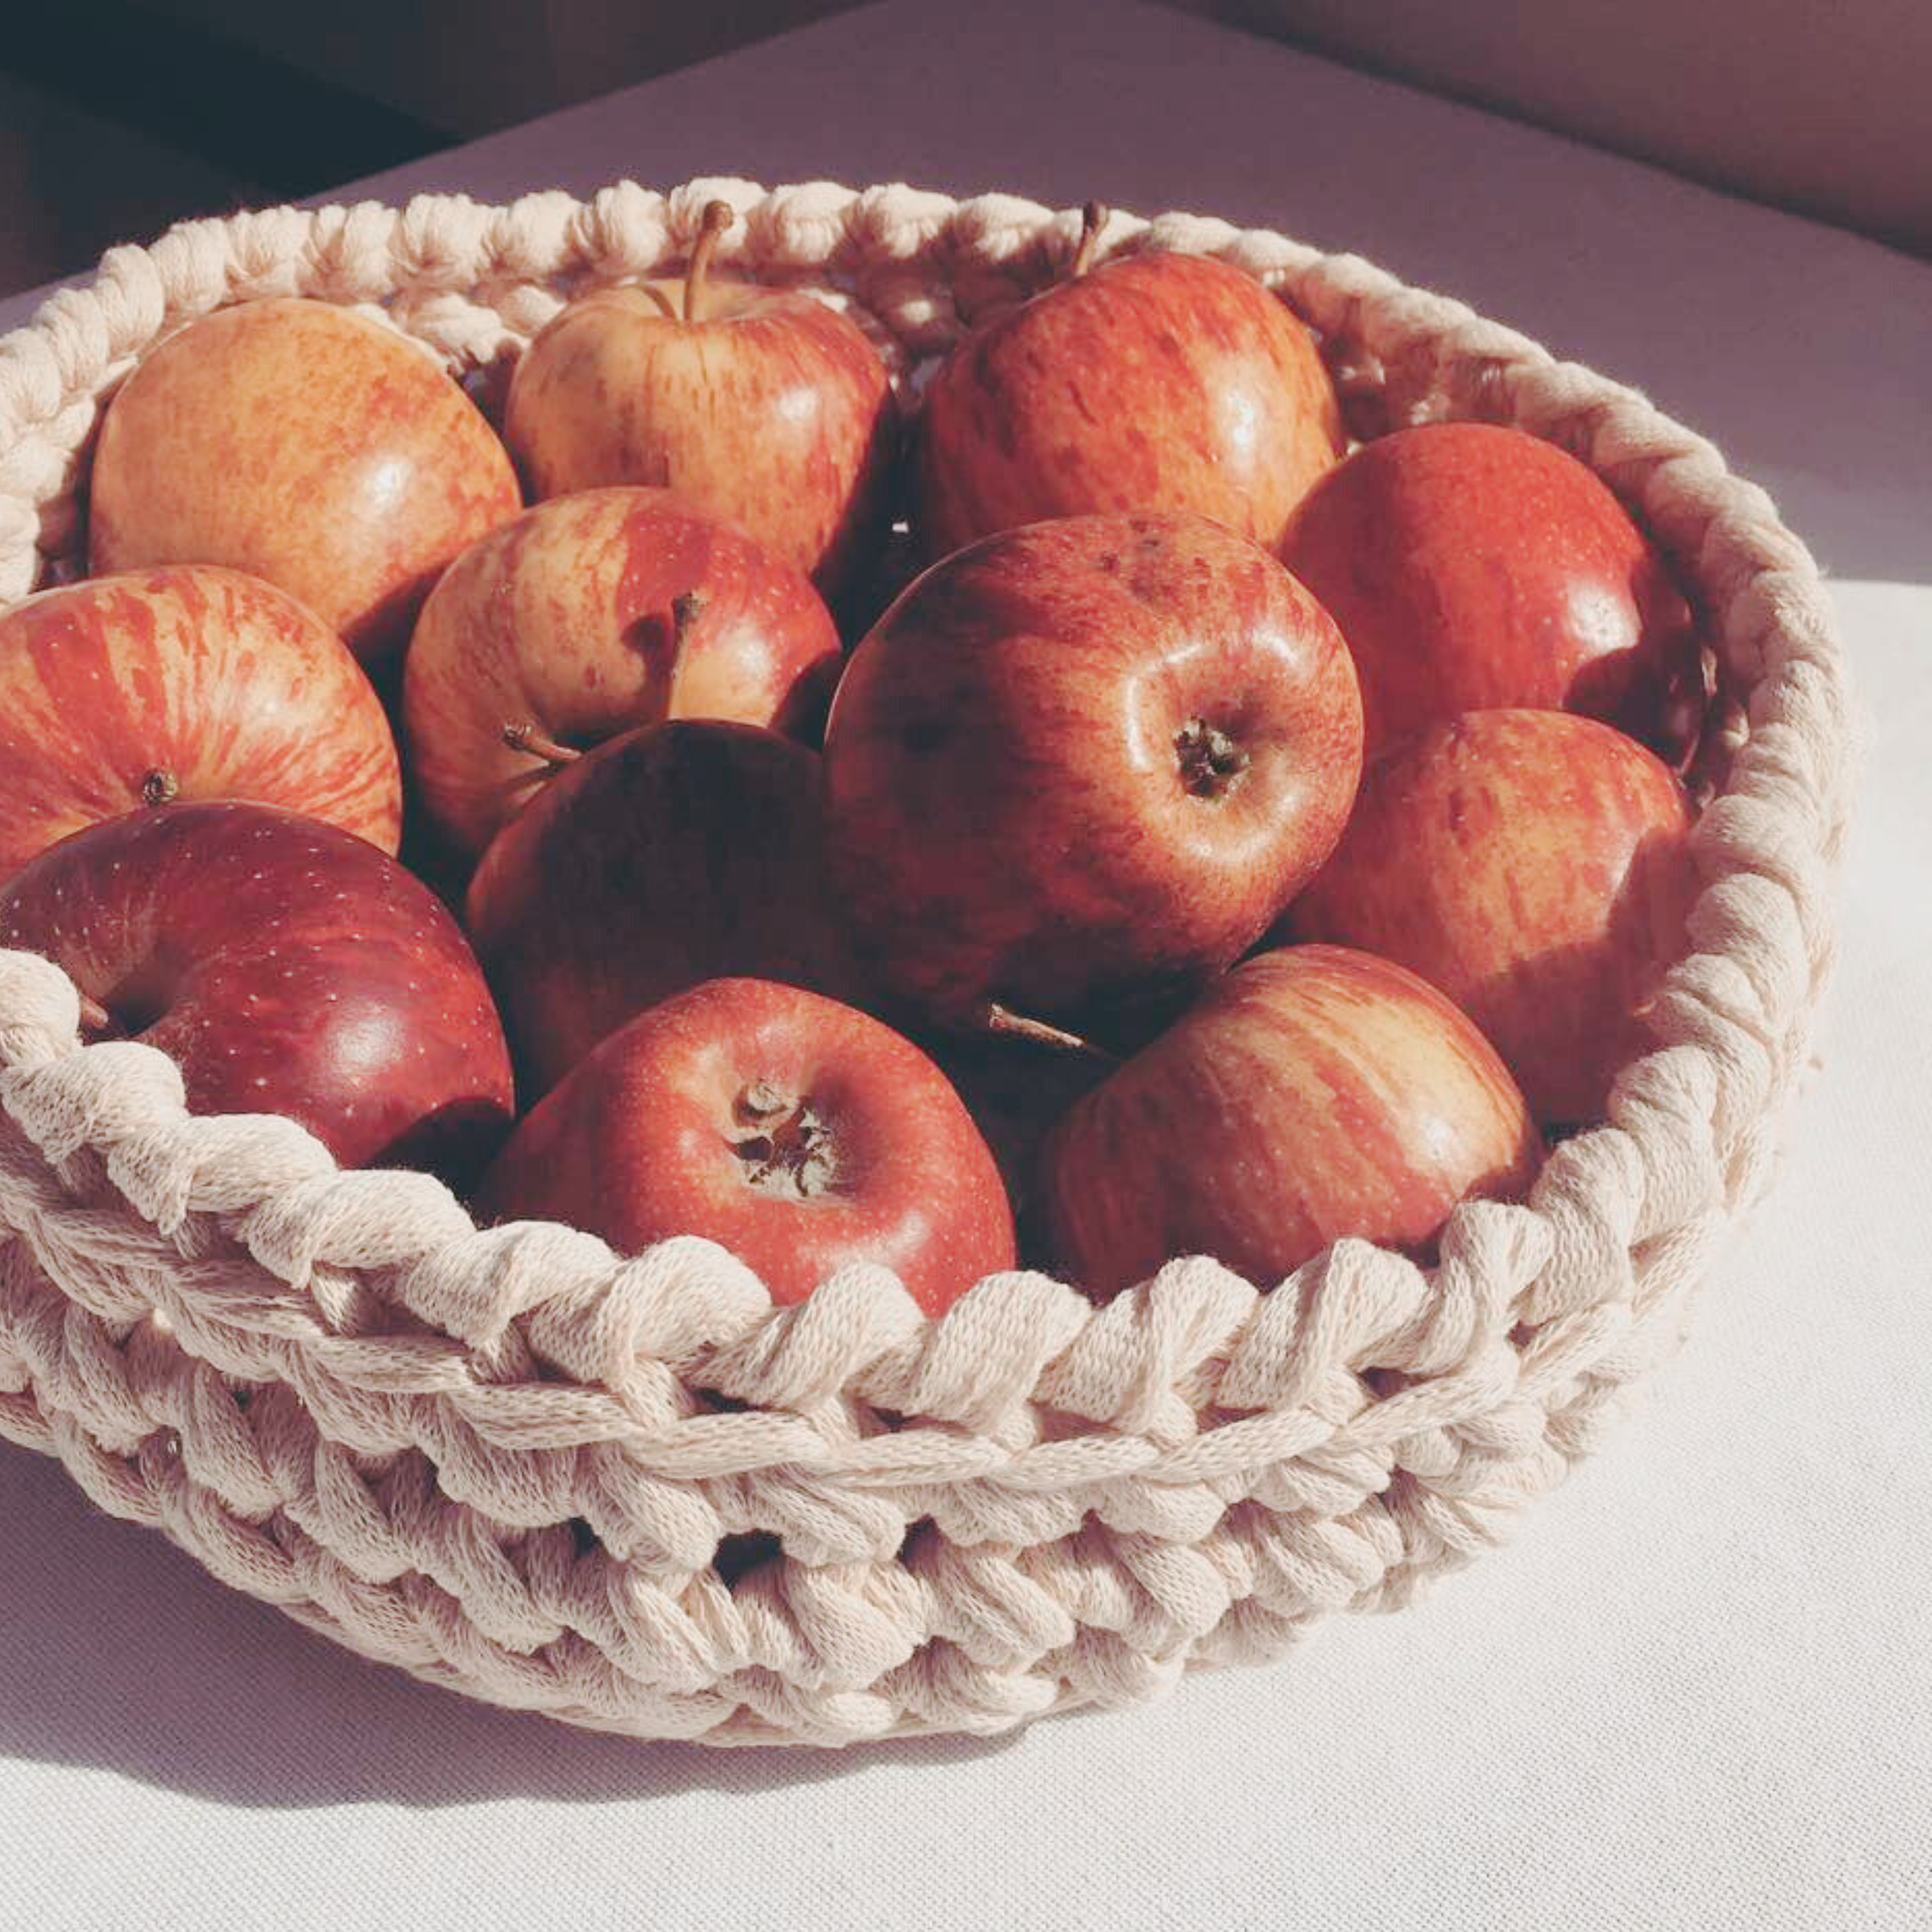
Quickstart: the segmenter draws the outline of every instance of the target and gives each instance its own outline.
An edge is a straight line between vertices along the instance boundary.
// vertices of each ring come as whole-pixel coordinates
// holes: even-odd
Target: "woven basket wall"
[[[1327,1611],[1391,1607],[1492,1543],[1599,1438],[1625,1392],[1678,1344],[1695,1284],[1733,1219],[1766,1184],[1832,949],[1829,872],[1845,829],[1850,755],[1842,662],[1813,564],[1761,492],[1638,396],[1367,264],[1208,219],[1112,217],[1106,248],[1176,247],[1217,254],[1258,275],[1320,334],[1358,436],[1444,416],[1515,422],[1589,462],[1648,524],[1707,617],[1726,701],[1714,797],[1695,833],[1703,891],[1656,1014],[1657,1050],[1625,1069],[1605,1124],[1559,1147],[1527,1205],[1460,1211],[1433,1270],[1346,1241],[1266,1294],[1208,1261],[1181,1261],[1103,1309],[1041,1275],[992,1277],[934,1321],[882,1270],[848,1270],[801,1307],[775,1312],[751,1272],[708,1242],[678,1239],[630,1260],[561,1227],[478,1229],[439,1183],[411,1174],[343,1173],[292,1122],[187,1116],[173,1064],[135,1042],[78,1045],[73,988],[43,961],[0,952],[0,1435],[59,1458],[100,1508],[161,1530],[222,1579],[360,1652],[482,1699],[638,1736],[832,1744],[902,1733],[996,1731],[1057,1709],[1145,1700],[1195,1667],[1275,1658]],[[703,180],[662,195],[625,183],[583,202],[549,193],[494,209],[457,198],[235,216],[109,254],[91,287],[60,294],[0,347],[0,601],[75,572],[91,435],[113,386],[159,338],[218,306],[292,293],[371,308],[429,346],[491,406],[523,343],[574,289],[676,268],[713,196],[743,211],[721,259],[764,279],[821,287],[872,327],[907,388],[965,325],[1047,283],[1071,255],[1079,220],[1014,198]],[[783,1546],[728,1583],[715,1567],[721,1540],[764,1535]]]

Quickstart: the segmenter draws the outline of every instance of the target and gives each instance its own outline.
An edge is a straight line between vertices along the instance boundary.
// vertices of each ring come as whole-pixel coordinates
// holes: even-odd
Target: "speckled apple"
[[[85,829],[41,854],[0,891],[0,946],[37,952],[63,967],[85,995],[88,1036],[137,1038],[170,1054],[181,1066],[189,1106],[198,1112],[283,1113],[314,1133],[345,1166],[426,1164],[452,1177],[469,1177],[499,1141],[512,1115],[508,1049],[482,974],[455,922],[426,888],[389,857],[352,834],[288,811],[248,803],[171,804]]]
[[[864,1013],[800,989],[747,978],[710,980],[653,1008],[607,1039],[525,1118],[490,1171],[477,1199],[483,1218],[561,1220],[630,1253],[674,1235],[699,1235],[724,1244],[761,1275],[777,1303],[798,1303],[838,1267],[863,1260],[894,1269],[922,1309],[939,1314],[980,1277],[1014,1265],[1013,1219],[995,1162],[961,1102],[933,1063],[909,1041]]]
[[[1650,1043],[1641,1017],[1666,966],[1685,949],[1685,920],[1698,883],[1689,848],[1692,816],[1677,778],[1653,753],[1601,721],[1556,712],[1499,709],[1464,714],[1404,740],[1368,770],[1351,822],[1335,854],[1288,910],[1284,931],[1297,939],[1337,942],[1383,954],[1420,973],[1463,1008],[1498,1048],[1541,1121],[1569,1126],[1600,1118],[1616,1071]]]
[[[462,549],[521,506],[509,456],[478,409],[419,345],[373,319],[323,301],[281,298],[241,303],[200,318],[152,349],[116,392],[106,411],[90,477],[89,568],[94,574],[178,561],[225,564],[269,579],[309,606],[371,668],[398,653],[436,575]]]
[[[788,982],[848,1000],[857,998],[860,976],[825,878],[817,754],[766,728],[718,721],[674,720],[613,740],[568,769],[494,841],[469,886],[465,922],[501,1004],[526,1098],[546,1091],[608,1033],[648,1007],[703,980],[731,974]]]
[[[1136,1044],[1258,939],[1339,838],[1360,775],[1361,715],[1353,671],[1339,632],[1319,605],[1263,548],[1204,518],[1174,515],[1063,518],[991,537],[931,568],[857,647],[834,701],[824,752],[829,863],[866,963],[884,987],[929,1020],[971,1029],[995,1006],[1098,1036],[1107,1044]]]
[[[1360,675],[1369,752],[1458,712],[1504,706],[1567,709],[1609,721],[1677,765],[1689,756],[1705,708],[1703,649],[1692,614],[1663,557],[1601,478],[1567,452],[1512,426],[1457,422],[1406,429],[1361,446],[1308,494],[1281,540],[1281,558],[1329,609],[1348,641]]]
[[[688,277],[594,290],[574,300],[534,337],[514,372],[506,411],[505,435],[534,497],[626,483],[666,488],[737,524],[778,556],[807,573],[835,607],[882,543],[891,521],[890,489],[898,433],[898,406],[881,357],[854,321],[812,295],[708,274],[709,252],[734,217],[727,205],[712,205]]]
[[[1048,1140],[1041,1172],[1051,1242],[1065,1277],[1099,1300],[1146,1279],[1170,1258],[1207,1254],[1267,1289],[1338,1238],[1355,1235],[1427,1258],[1457,1204],[1470,1198],[1519,1198],[1534,1180],[1542,1148],[1522,1097],[1495,1050],[1460,1008],[1404,967],[1349,948],[1305,945],[1260,953],[1229,972],[1180,1022],[1073,1106]]]
[[[0,615],[0,880],[11,875],[39,851],[85,826],[175,799],[242,798],[288,808],[340,826],[393,854],[399,839],[402,792],[396,749],[379,697],[343,641],[304,606],[266,581],[219,566],[181,565],[112,575],[40,592]]]
[[[1247,273],[1208,257],[1152,251],[1112,260],[1059,284],[968,336],[942,366],[925,390],[919,436],[914,526],[927,556],[937,558],[985,534],[1045,518],[1106,511],[1189,510],[1272,546],[1303,493],[1334,464],[1345,445],[1337,395],[1308,331],[1287,306]]]
[[[404,666],[403,721],[412,774],[426,808],[454,844],[474,856],[565,761],[555,750],[581,751],[626,731],[676,716],[728,718],[815,739],[843,660],[837,628],[808,579],[728,522],[660,490],[620,488],[583,492],[540,504],[472,545],[443,575],[419,617]]]

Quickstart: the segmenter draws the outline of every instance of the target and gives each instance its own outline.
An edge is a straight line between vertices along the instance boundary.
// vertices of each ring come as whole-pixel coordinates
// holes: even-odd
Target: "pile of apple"
[[[914,437],[868,337],[835,306],[712,272],[730,210],[713,206],[683,278],[581,294],[538,334],[517,365],[497,425],[415,343],[345,309],[287,299],[218,310],[156,346],[106,409],[89,475],[88,575],[0,614],[0,943],[54,958],[79,986],[89,1037],[141,1037],[176,1057],[195,1109],[291,1115],[348,1164],[426,1164],[490,1219],[560,1218],[629,1250],[680,1232],[716,1238],[794,1302],[844,1263],[884,1263],[931,1312],[1021,1258],[1105,1297],[1182,1254],[1210,1254],[1264,1285],[1349,1234],[1425,1255],[1458,1201],[1521,1195],[1551,1135],[1597,1118],[1683,930],[1692,886],[1685,770],[1703,722],[1706,663],[1690,612],[1647,537],[1583,465],[1513,429],[1439,423],[1348,447],[1335,389],[1309,331],[1252,278],[1204,257],[1147,251],[1097,264],[1097,209],[1067,278],[969,334],[924,385]]]

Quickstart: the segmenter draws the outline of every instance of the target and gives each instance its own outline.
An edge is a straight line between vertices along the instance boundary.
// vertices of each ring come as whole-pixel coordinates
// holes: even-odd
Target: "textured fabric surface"
[[[1932,1546],[1914,1527],[1932,1482],[1932,1302],[1922,1257],[1932,1134],[1932,1029],[1918,1008],[1932,949],[1932,903],[1897,888],[1932,823],[1931,591],[1848,585],[1835,595],[1861,683],[1883,718],[1844,875],[1844,960],[1800,1131],[1769,1196],[1709,1273],[1694,1335],[1601,1454],[1537,1509],[1525,1534],[1399,1617],[1337,1620],[1279,1668],[1210,1674],[1147,1709],[1054,1719],[1001,1743],[917,1740],[855,1752],[724,1752],[598,1737],[469,1703],[358,1661],[218,1584],[155,1536],[91,1511],[55,1463],[0,1444],[0,1843],[9,1881],[7,1921],[48,1932],[170,1931],[272,1921],[284,1932],[520,1927],[558,1932],[677,1925],[758,1932],[974,1932],[1415,1927],[1466,1932],[1920,1932],[1932,1894],[1932,1656],[1923,1639]]]

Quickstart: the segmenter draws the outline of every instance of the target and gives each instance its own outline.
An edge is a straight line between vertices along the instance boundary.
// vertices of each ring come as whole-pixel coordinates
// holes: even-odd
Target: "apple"
[[[857,997],[859,980],[849,941],[832,906],[823,868],[818,755],[767,728],[718,721],[674,720],[613,740],[568,768],[494,840],[469,884],[465,923],[500,1002],[526,1094],[544,1092],[610,1032],[645,1008],[703,980],[731,974],[791,982],[844,999]]]
[[[268,579],[306,604],[371,668],[381,667],[401,649],[419,605],[441,570],[466,546],[521,507],[515,472],[497,437],[461,389],[410,340],[368,317],[320,300],[285,298],[244,303],[196,320],[149,352],[117,392],[106,409],[91,470],[88,570],[96,574],[179,561],[226,564]]]
[[[1260,953],[1227,974],[1182,1020],[1072,1107],[1050,1137],[1041,1162],[1050,1238],[1069,1278],[1099,1300],[1146,1278],[1171,1257],[1208,1254],[1265,1289],[1340,1237],[1358,1236],[1426,1258],[1444,1221],[1464,1198],[1520,1197],[1535,1175],[1541,1147],[1521,1096],[1496,1051],[1468,1017],[1426,982],[1395,963],[1348,948],[1303,945]]]
[[[1206,256],[1153,250],[1091,267],[1105,211],[1091,204],[1071,276],[964,337],[925,390],[918,452],[915,524],[928,557],[937,558],[992,532],[1041,519],[1087,512],[1170,510],[1198,512],[1272,547],[1300,497],[1337,462],[1345,445],[1337,394],[1308,331],[1286,306],[1249,274]]]
[[[1663,558],[1609,489],[1587,466],[1555,446],[1510,426],[1456,422],[1405,429],[1361,446],[1309,492],[1281,541],[1281,558],[1331,612],[1348,641],[1361,679],[1369,752],[1446,716],[1481,708],[1521,707],[1570,710],[1610,721],[1678,766],[1688,756],[1702,722],[1705,690],[1702,646],[1690,611]]]
[[[422,884],[377,848],[340,829],[276,808],[241,802],[177,802],[82,829],[41,854],[0,891],[0,946],[36,952],[60,964],[79,988],[89,1036],[137,1038],[168,1052],[181,1066],[189,1107],[201,1113],[272,1112],[290,1116],[318,1137],[344,1166],[429,1164],[453,1175],[467,1174],[509,1123],[513,1103],[507,1048],[482,975],[455,922]]]
[[[177,798],[242,798],[286,807],[339,825],[394,854],[401,834],[401,784],[396,749],[379,697],[343,641],[302,605],[266,581],[218,566],[189,565],[112,575],[40,592],[0,614],[0,880],[12,875],[39,851],[85,826]]]
[[[1346,646],[1320,605],[1261,546],[1200,516],[1092,515],[1043,522],[985,539],[927,571],[856,650],[833,703],[823,754],[829,861],[869,971],[924,1019],[971,1031],[997,1008],[1072,1028],[1110,1045],[1137,1040],[1254,943],[1339,838],[1360,775],[1360,706]]]
[[[816,737],[843,658],[837,629],[808,580],[723,520],[657,489],[619,488],[583,492],[543,503],[481,538],[449,567],[424,605],[404,662],[403,721],[411,771],[426,808],[451,841],[473,857],[571,754],[632,728],[674,716],[728,718]]]
[[[1558,712],[1498,709],[1463,714],[1401,742],[1371,766],[1340,846],[1285,915],[1285,934],[1375,951],[1417,971],[1465,1010],[1501,1053],[1540,1121],[1570,1125],[1600,1118],[1616,1070],[1645,1044],[1641,1015],[1666,966],[1681,950],[1697,879],[1688,847],[1692,814],[1676,777],[1653,753],[1601,721]]]
[[[739,525],[780,558],[805,572],[835,605],[885,537],[897,433],[897,404],[881,358],[854,321],[809,294],[712,275],[711,258],[736,216],[727,202],[708,204],[685,278],[603,288],[577,297],[537,334],[514,371],[506,408],[505,436],[534,497],[544,497],[620,483],[665,487]]]
[[[486,1175],[477,1203],[483,1218],[561,1220],[630,1252],[673,1235],[700,1235],[727,1246],[762,1277],[776,1303],[796,1304],[838,1267],[863,1261],[893,1268],[921,1309],[939,1314],[982,1275],[1010,1269],[1015,1261],[1012,1216],[995,1163],[961,1103],[933,1063],[909,1041],[867,1014],[803,989],[740,977],[707,981],[653,1008],[608,1038],[526,1115]]]

